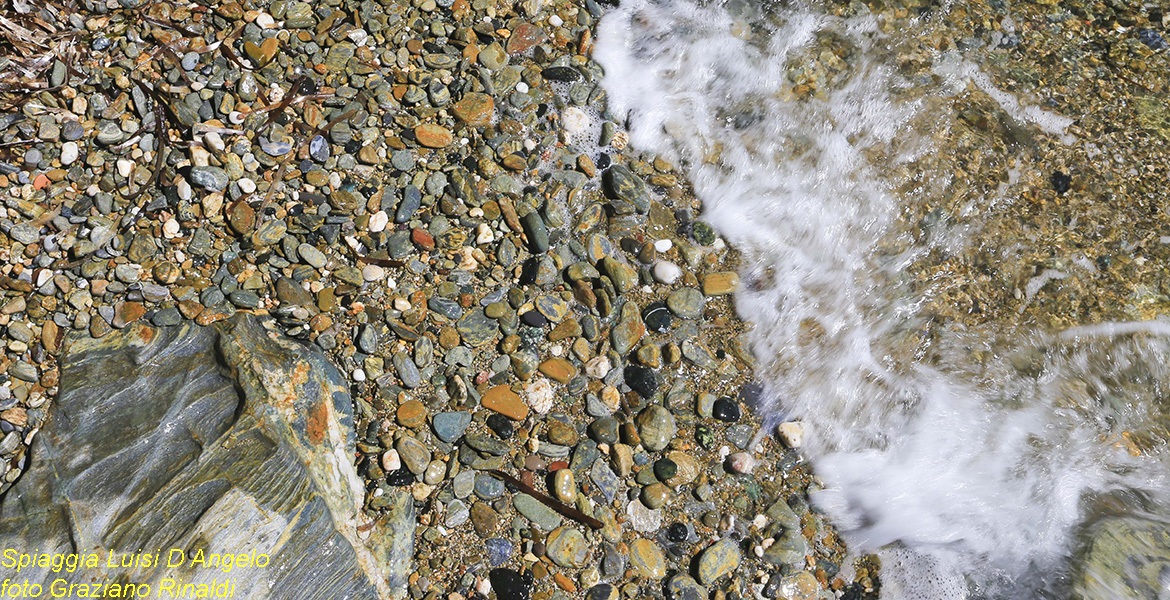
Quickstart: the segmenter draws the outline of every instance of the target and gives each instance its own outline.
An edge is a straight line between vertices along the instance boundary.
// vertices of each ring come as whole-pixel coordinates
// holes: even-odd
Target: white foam
[[[1150,458],[1135,458],[1111,440],[1148,422],[1156,387],[1170,380],[1170,343],[1159,324],[1101,326],[1055,334],[1023,330],[1007,342],[961,331],[934,341],[939,364],[896,358],[927,346],[915,336],[927,326],[920,312],[930,293],[901,286],[901,270],[930,249],[916,246],[895,257],[881,257],[877,244],[909,199],[893,194],[892,167],[932,153],[927,110],[947,110],[946,97],[974,83],[1021,123],[1067,140],[1070,121],[1000,90],[977,66],[958,57],[940,67],[953,83],[926,91],[945,100],[931,104],[902,92],[919,84],[903,81],[886,61],[892,41],[883,39],[872,17],[832,18],[795,3],[753,11],[750,5],[697,4],[691,0],[625,0],[601,20],[595,57],[605,69],[611,111],[627,122],[633,146],[668,156],[685,171],[705,207],[704,217],[745,254],[744,290],[737,295],[737,310],[754,324],[752,344],[772,403],[773,420],[798,418],[806,427],[805,446],[825,486],[813,499],[833,516],[848,543],[857,551],[881,551],[891,558],[883,574],[885,598],[967,598],[971,589],[1025,599],[1050,581],[1069,553],[1086,494],[1133,488],[1164,497],[1166,468]],[[826,33],[853,46],[848,72],[822,89],[825,96],[793,101],[788,68],[806,64],[802,50]],[[1069,273],[1052,269],[1025,285],[1029,300],[1044,294],[1044,285]],[[961,249],[964,232],[950,230],[928,243]],[[981,203],[990,205],[1013,202],[1009,185]],[[1019,163],[1010,166],[1010,185],[1021,179]],[[1093,270],[1074,259],[1074,276]],[[986,208],[977,204],[963,208],[973,215]],[[893,157],[886,163],[871,163],[874,155]],[[976,349],[992,360],[973,360]]]

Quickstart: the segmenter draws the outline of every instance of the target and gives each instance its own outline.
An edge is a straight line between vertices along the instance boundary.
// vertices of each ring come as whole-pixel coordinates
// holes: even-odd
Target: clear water
[[[772,420],[799,419],[806,423],[808,454],[825,485],[813,500],[832,516],[852,549],[883,556],[883,598],[1031,598],[1066,594],[1068,559],[1084,526],[1119,502],[1124,510],[1159,512],[1170,487],[1157,447],[1131,453],[1130,434],[1152,431],[1162,421],[1170,373],[1170,323],[1097,323],[1063,331],[1023,328],[928,331],[924,308],[932,293],[908,282],[905,268],[935,248],[963,253],[970,229],[942,227],[926,241],[895,253],[885,250],[903,212],[948,185],[945,173],[910,183],[899,172],[938,149],[937,125],[954,117],[947,99],[973,86],[988,95],[1018,126],[1074,144],[1067,119],[1000,90],[975,60],[956,52],[933,55],[933,79],[904,80],[895,67],[898,36],[929,35],[930,23],[884,35],[873,17],[832,18],[812,5],[723,2],[625,0],[602,19],[595,57],[604,67],[612,114],[627,120],[633,147],[667,156],[683,169],[705,206],[704,218],[744,254],[745,289],[735,299],[741,316],[755,324],[753,343],[771,399],[766,409]],[[1048,281],[1093,268],[1092,263],[1047,270],[1019,291],[1030,301]],[[970,216],[1011,201],[1015,170],[1000,192],[965,207]],[[820,93],[809,95],[798,84],[814,77]]]

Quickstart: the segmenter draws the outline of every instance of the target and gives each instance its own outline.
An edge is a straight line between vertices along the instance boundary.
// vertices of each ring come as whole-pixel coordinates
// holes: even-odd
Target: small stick
[[[605,526],[601,521],[589,516],[574,508],[564,504],[536,490],[530,486],[517,479],[498,470],[492,469],[487,472],[516,487],[525,493],[535,498],[562,515],[586,524],[595,529],[601,529]]]

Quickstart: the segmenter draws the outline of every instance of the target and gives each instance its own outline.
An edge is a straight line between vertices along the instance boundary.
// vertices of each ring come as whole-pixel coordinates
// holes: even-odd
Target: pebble
[[[466,411],[459,411],[455,412],[445,412],[436,414],[432,421],[432,426],[438,438],[447,443],[453,443],[461,437],[471,423],[471,413]]]
[[[782,422],[777,428],[777,434],[780,440],[786,447],[796,449],[800,448],[803,444],[804,431],[802,423],[798,421]]]
[[[710,585],[718,579],[735,571],[739,566],[741,559],[741,553],[738,546],[733,540],[726,539],[716,542],[703,551],[699,557],[696,571],[699,581],[705,585]]]
[[[704,299],[703,294],[696,289],[684,287],[676,290],[667,296],[666,303],[669,309],[676,315],[682,318],[695,319],[701,316],[703,307]]]
[[[568,526],[563,526],[553,530],[549,535],[546,544],[546,555],[557,565],[568,568],[580,568],[584,566],[589,554],[589,546],[584,537],[579,531]]]
[[[742,416],[741,410],[737,402],[730,398],[723,397],[716,400],[712,407],[712,416],[720,421],[729,422],[737,422]]]
[[[638,539],[630,544],[630,563],[642,576],[656,580],[665,577],[667,570],[665,558],[662,552],[654,542],[644,539]]]
[[[521,493],[513,496],[513,504],[517,511],[544,531],[552,531],[561,525],[562,519],[560,515],[536,499],[526,494]]]

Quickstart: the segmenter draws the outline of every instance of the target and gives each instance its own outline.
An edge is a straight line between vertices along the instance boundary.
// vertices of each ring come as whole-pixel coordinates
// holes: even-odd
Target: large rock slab
[[[405,595],[414,527],[413,503],[405,491],[393,497],[389,513],[375,522],[362,512],[364,489],[353,463],[355,445],[351,399],[343,378],[323,356],[272,331],[255,318],[242,315],[208,328],[190,324],[164,329],[135,325],[97,340],[86,337],[71,340],[63,357],[60,390],[48,424],[33,443],[30,469],[0,502],[0,548],[25,553],[100,555],[100,565],[70,571],[34,565],[21,570],[17,578],[48,587],[58,578],[70,583],[118,582],[150,585],[152,597],[167,585],[234,581],[233,597],[258,599],[399,598]],[[267,566],[203,567],[190,565],[201,549],[205,556],[231,554],[268,555]],[[106,566],[111,550],[116,557],[143,553],[156,558],[128,568]],[[188,556],[182,566],[168,567],[168,557]]]
[[[1090,529],[1090,534],[1074,565],[1073,587],[1071,597],[1077,600],[1139,600],[1165,597],[1167,582],[1166,573],[1170,572],[1170,524],[1137,517],[1109,517],[1101,520]]]

